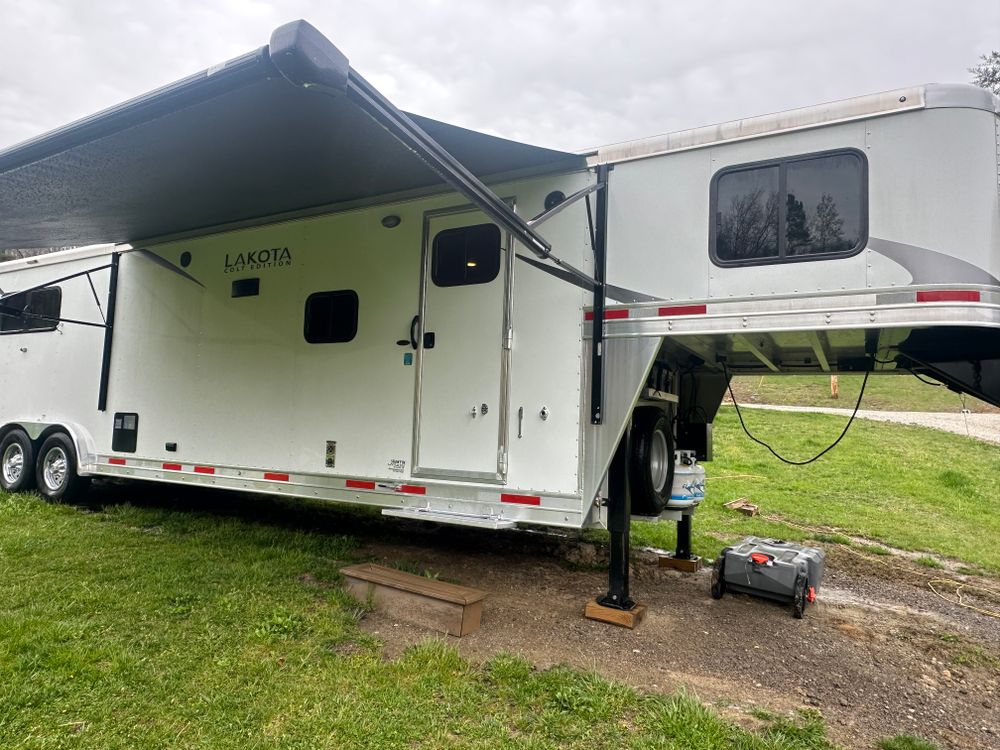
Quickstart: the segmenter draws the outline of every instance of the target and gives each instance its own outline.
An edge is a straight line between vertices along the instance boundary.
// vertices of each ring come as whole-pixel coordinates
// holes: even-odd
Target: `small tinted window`
[[[711,256],[720,265],[776,263],[825,257],[843,257],[859,251],[867,240],[867,177],[864,157],[857,151],[844,151],[788,159],[724,170],[715,176],[712,187],[711,208],[713,218]]]
[[[304,334],[306,342],[314,344],[349,342],[356,337],[358,326],[358,294],[352,290],[340,290],[314,293],[307,298],[305,309]]]
[[[501,265],[501,231],[495,224],[481,224],[472,226],[443,230],[434,237],[432,248],[432,280],[435,285],[443,287],[488,283],[497,278]]]
[[[58,286],[13,295],[0,301],[0,333],[9,333],[39,331],[52,331],[56,329],[61,312],[61,290]]]

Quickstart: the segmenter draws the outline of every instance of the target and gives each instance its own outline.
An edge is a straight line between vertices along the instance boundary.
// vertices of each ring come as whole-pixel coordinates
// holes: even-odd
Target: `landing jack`
[[[628,467],[628,458],[631,454],[631,427],[625,431],[614,456],[609,474],[608,524],[610,548],[609,579],[607,595],[587,603],[584,614],[587,618],[630,628],[637,627],[646,614],[646,604],[634,602],[629,593],[629,568],[631,497]]]

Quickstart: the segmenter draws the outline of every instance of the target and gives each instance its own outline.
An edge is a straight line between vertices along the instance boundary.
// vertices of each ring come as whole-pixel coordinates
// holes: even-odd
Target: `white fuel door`
[[[430,214],[425,217],[424,266],[422,277],[421,316],[417,326],[418,394],[416,405],[414,475],[500,482],[505,475],[509,355],[510,287],[511,262],[508,235],[478,211],[463,210]]]

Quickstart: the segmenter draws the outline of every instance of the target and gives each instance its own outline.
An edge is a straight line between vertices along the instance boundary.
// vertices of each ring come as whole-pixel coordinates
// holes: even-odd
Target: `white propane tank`
[[[670,499],[667,505],[668,508],[686,508],[698,505],[705,497],[705,469],[697,461],[695,451],[685,450],[676,450],[675,456],[674,476]]]

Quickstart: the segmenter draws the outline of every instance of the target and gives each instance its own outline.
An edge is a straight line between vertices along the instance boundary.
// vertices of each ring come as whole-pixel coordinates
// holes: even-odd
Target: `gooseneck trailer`
[[[688,529],[699,483],[674,481],[675,459],[711,459],[711,425],[732,374],[832,372],[919,373],[958,390],[1000,405],[1000,102],[970,86],[929,85],[620,144],[580,154],[533,147],[401,112],[355,71],[338,49],[304,21],[275,30],[268,46],[0,153],[0,248],[56,246],[77,248],[0,265],[0,478],[3,488],[68,498],[91,477],[117,477],[376,505],[387,515],[496,529],[527,525],[573,528],[608,526],[612,533],[612,572],[606,605],[628,609],[628,518],[668,513]]]

